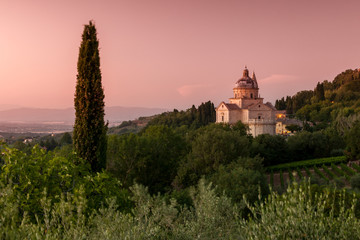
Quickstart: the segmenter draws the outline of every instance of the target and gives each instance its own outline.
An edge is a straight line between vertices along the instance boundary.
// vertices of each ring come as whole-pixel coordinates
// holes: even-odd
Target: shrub
[[[303,178],[303,176],[301,171],[300,168],[298,168],[296,169],[299,179],[302,180]]]
[[[274,171],[282,169],[295,169],[299,167],[301,168],[305,167],[320,166],[324,164],[329,165],[332,163],[340,163],[346,161],[346,157],[344,156],[338,156],[340,157],[335,157],[323,158],[313,159],[300,161],[282,164],[277,165],[273,166],[267,168],[267,170],[274,170]]]
[[[348,166],[343,163],[340,164],[340,165],[343,170],[349,175],[352,176],[353,175],[357,173],[352,169],[348,167]]]
[[[350,176],[341,169],[336,166],[337,165],[332,164],[331,166],[333,170],[339,177],[343,176],[348,180],[350,180]]]
[[[245,239],[360,239],[360,227],[359,229],[360,220],[355,217],[355,201],[354,197],[348,198],[345,192],[337,193],[330,191],[325,192],[321,194],[314,194],[309,184],[301,185],[294,184],[288,188],[286,193],[279,195],[274,192],[266,199],[264,203],[257,204],[253,207],[249,205],[252,214],[250,220],[241,220],[241,228],[245,233]],[[338,204],[329,204],[329,200],[332,199],[331,195],[338,195]],[[344,203],[349,201],[352,202],[351,206],[348,210]]]
[[[360,174],[355,174],[357,175],[353,175],[350,179],[350,183],[352,188],[355,189],[360,189]]]
[[[315,166],[314,165],[314,170],[318,176],[325,180],[325,181],[329,181],[329,179],[325,176],[321,170],[320,170]]]
[[[280,178],[281,188],[284,189],[285,187],[284,178],[282,170],[280,170]]]
[[[352,167],[358,172],[360,172],[360,166],[356,163],[352,163]]]
[[[305,171],[307,175],[308,178],[309,176],[309,179],[312,175],[310,171],[307,167],[304,167]]]
[[[274,187],[274,175],[273,171],[271,171],[270,176],[270,183],[271,187]]]
[[[32,154],[25,154],[16,149],[5,147],[1,152],[3,155],[4,164],[0,173],[0,188],[9,188],[11,195],[6,196],[12,201],[16,200],[19,216],[27,213],[30,220],[34,222],[36,218],[41,219],[44,214],[42,211],[41,199],[45,197],[51,200],[51,204],[56,204],[61,200],[61,196],[73,195],[78,196],[82,191],[87,199],[87,207],[84,211],[89,214],[93,209],[99,208],[106,198],[115,197],[120,210],[129,211],[131,206],[128,192],[122,188],[120,182],[105,172],[91,173],[89,164],[80,159],[76,155],[72,155],[67,158],[57,156],[51,152],[47,152],[36,145],[32,150]]]
[[[326,165],[323,165],[322,167],[325,172],[326,172],[330,179],[334,179],[338,177],[331,171],[330,171]]]
[[[291,182],[295,181],[295,179],[293,175],[291,170],[289,168],[288,173],[289,177],[289,181]]]

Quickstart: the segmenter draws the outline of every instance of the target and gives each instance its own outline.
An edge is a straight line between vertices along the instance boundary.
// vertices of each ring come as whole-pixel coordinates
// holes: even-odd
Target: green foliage
[[[329,181],[329,180],[320,169],[316,166],[313,167],[315,173],[321,178],[327,182]]]
[[[72,138],[69,132],[65,132],[67,133],[64,133],[60,140],[60,144],[61,146],[68,145],[72,144]]]
[[[323,83],[319,83],[319,81],[315,89],[314,90],[314,96],[315,96],[317,101],[321,101],[325,100],[324,84]]]
[[[345,171],[349,176],[351,176],[355,174],[357,173],[352,169],[343,163],[341,163],[340,166],[344,172]]]
[[[276,165],[275,166],[267,167],[267,170],[272,170],[277,171],[283,169],[289,169],[302,168],[306,166],[320,166],[324,164],[326,164],[328,165],[332,163],[340,163],[346,161],[346,157],[344,156],[340,156],[336,157],[322,158],[306,160],[288,163]]]
[[[284,179],[283,172],[284,171],[280,170],[280,180],[281,188],[284,189],[285,188],[285,184]]]
[[[147,128],[142,135],[128,134],[130,135],[110,135],[108,141],[108,164],[107,169],[120,179],[126,187],[130,187],[135,181],[148,187],[151,193],[164,192],[169,191],[172,182],[176,175],[180,160],[186,155],[186,144],[184,140],[180,135],[175,133],[172,129],[164,125],[160,126],[155,125]]]
[[[226,165],[237,159],[241,156],[249,156],[249,146],[250,144],[247,136],[241,136],[238,131],[231,128],[227,125],[211,124],[198,130],[191,141],[191,150],[180,166],[177,176],[174,182],[175,188],[180,188],[190,186],[196,184],[202,175],[206,175],[214,173],[218,169],[220,165]]]
[[[284,137],[279,135],[274,135],[274,136],[267,134],[261,134],[254,138],[252,143],[251,150],[251,155],[254,156],[259,155],[264,158],[264,166],[269,166],[282,163],[287,161],[289,156],[288,155],[289,151],[288,150],[288,146]]]
[[[355,189],[360,190],[360,174],[357,174],[353,175],[350,179],[350,184],[353,189]]]
[[[288,143],[289,151],[291,155],[293,160],[299,160],[325,157],[329,156],[330,152],[329,144],[329,140],[326,135],[321,132],[316,132],[312,133],[304,131],[305,132],[300,132],[293,136],[289,136],[287,143]]]
[[[89,219],[83,211],[86,207],[87,201],[84,195],[63,197],[57,204],[49,204],[50,199],[45,197],[41,199],[42,211],[44,215],[44,221],[31,222],[26,215],[16,221],[13,217],[17,207],[8,203],[0,221],[5,218],[6,222],[0,222],[0,237],[4,239],[118,239],[220,239],[228,238],[235,239],[242,239],[242,233],[237,221],[239,214],[237,207],[225,196],[218,196],[210,185],[205,185],[203,180],[194,188],[190,191],[194,204],[193,209],[181,208],[173,199],[167,202],[160,195],[152,196],[140,185],[134,185],[131,189],[135,206],[131,214],[120,212],[116,203],[113,199],[107,199],[106,206],[100,207],[98,211],[94,211]],[[3,199],[0,191],[0,205]]]
[[[287,101],[284,98],[283,96],[281,99],[275,101],[275,108],[278,110],[286,110],[287,105]],[[291,97],[287,96],[287,99]]]
[[[78,72],[77,77],[76,89],[74,102],[76,114],[73,136],[75,149],[78,155],[85,160],[90,163],[93,172],[98,172],[105,168],[106,164],[106,154],[107,144],[106,140],[107,124],[105,126],[104,117],[104,94],[101,81],[100,61],[99,52],[99,43],[97,37],[96,29],[91,20],[88,25],[85,25],[82,37],[82,42],[80,46],[77,67]]]
[[[71,194],[76,196],[82,192],[88,200],[88,208],[83,210],[87,212],[93,209],[97,209],[107,197],[117,197],[117,202],[123,210],[129,209],[130,205],[127,192],[121,188],[121,183],[104,172],[93,175],[89,172],[90,167],[75,155],[68,158],[61,157],[38,147],[34,147],[31,154],[25,154],[14,148],[9,148],[5,146],[1,151],[4,163],[0,175],[0,188],[8,189],[11,194],[6,196],[8,200],[17,204],[19,217],[26,213],[31,221],[43,216],[42,208],[40,200],[45,197],[51,200],[51,204],[57,203],[61,200],[61,196]]]
[[[356,169],[357,172],[360,173],[360,166],[356,163],[352,163],[352,168]]]
[[[45,149],[49,151],[51,151],[55,149],[58,145],[57,141],[55,140],[53,136],[49,135],[50,136],[45,137],[40,141],[39,145]],[[23,151],[22,149],[19,150]]]
[[[360,121],[356,121],[347,133],[346,135],[346,139],[347,147],[346,149],[348,154],[350,158],[355,159],[359,159],[360,157]]]
[[[345,172],[341,169],[336,166],[337,165],[331,164],[331,167],[334,172],[340,177],[342,177],[342,176],[346,178],[348,180],[350,180],[350,176]]]
[[[320,121],[327,122],[330,120],[335,120],[338,110],[349,106],[353,113],[356,107],[355,103],[360,97],[360,74],[358,70],[347,70],[335,77],[335,79],[331,82],[325,80],[321,84],[319,81],[314,91],[301,91],[291,97],[287,96],[286,100],[283,98],[276,100],[275,105],[278,110],[285,110],[286,108],[288,114],[296,114],[301,119],[314,122]]]
[[[291,170],[289,168],[288,170],[289,180],[290,182],[294,182],[295,180],[295,179]]]
[[[161,114],[153,119],[149,121],[148,126],[157,125],[165,125],[172,128],[177,128],[182,126],[186,126],[191,129],[196,129],[200,127],[205,126],[216,121],[216,114],[214,104],[210,101],[207,102],[203,103],[196,108],[194,105],[190,108],[185,111],[179,111],[175,109],[173,112],[166,112]]]
[[[225,166],[221,165],[216,172],[209,177],[209,181],[216,185],[220,195],[223,192],[235,202],[240,204],[243,208],[246,205],[242,202],[243,200],[243,195],[245,195],[249,201],[254,202],[257,200],[259,194],[265,196],[269,193],[268,185],[266,181],[265,176],[262,171],[261,165],[262,159],[258,158],[240,158],[235,162],[233,162]]]
[[[304,165],[304,169],[306,173],[308,178],[309,178],[313,175],[312,174],[309,169],[305,166]]]
[[[355,207],[356,201],[354,196],[348,196],[345,192],[337,193],[333,191],[326,191],[320,194],[313,194],[313,189],[308,184],[304,185],[299,185],[295,184],[288,188],[286,193],[279,195],[274,192],[262,203],[254,206],[248,205],[253,215],[248,221],[244,220],[240,223],[244,231],[246,239],[360,239],[359,219],[355,217]],[[350,202],[350,208],[345,206],[344,202]],[[335,194],[337,194],[336,201],[332,201]]]
[[[330,171],[326,165],[322,165],[323,170],[325,171],[329,178],[330,179],[334,179],[338,177],[331,171]]]
[[[301,181],[303,179],[303,175],[300,169],[301,168],[296,168],[296,171],[299,178]]]
[[[284,128],[286,128],[286,130],[293,132],[291,133],[296,132],[301,130],[301,127],[295,124],[292,124],[288,125]]]

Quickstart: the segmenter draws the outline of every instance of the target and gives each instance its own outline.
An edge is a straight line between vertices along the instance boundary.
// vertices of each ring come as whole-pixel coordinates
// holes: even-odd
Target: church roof
[[[245,69],[243,71],[243,76],[236,82],[235,87],[236,88],[258,88],[257,79],[256,81],[255,73],[253,73],[253,78],[249,77],[249,72],[246,66],[245,65]]]
[[[247,105],[249,106],[244,107],[245,110],[245,108],[250,110],[250,109],[254,110],[255,108],[255,110],[259,108],[256,106],[264,106],[269,109],[272,110],[276,110],[272,105],[272,104],[268,102],[268,103],[265,104],[261,102],[256,102],[258,103],[254,103]]]
[[[276,111],[278,110],[269,102],[268,101],[265,105]]]
[[[229,103],[225,103],[226,107],[230,110],[240,110],[240,107],[236,104]]]

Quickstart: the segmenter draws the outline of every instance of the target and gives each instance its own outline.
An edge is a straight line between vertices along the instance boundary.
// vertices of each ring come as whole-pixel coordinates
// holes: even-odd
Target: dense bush
[[[360,190],[360,174],[355,174],[357,175],[353,175],[350,179],[350,182],[351,186],[353,189],[357,189]]]
[[[355,209],[356,199],[344,193],[329,192],[325,192],[321,194],[313,194],[313,189],[308,185],[297,186],[296,184],[288,189],[287,192],[282,195],[273,192],[264,202],[255,206],[248,205],[252,212],[252,217],[247,221],[243,220],[241,223],[246,239],[360,239],[360,220],[355,217]],[[332,200],[335,194],[337,197],[336,205]],[[350,207],[345,206],[345,202],[350,202]]]
[[[110,135],[108,141],[108,158],[107,169],[120,179],[127,188],[134,183],[134,181],[149,187],[151,193],[165,192],[170,190],[171,184],[176,175],[180,160],[186,155],[186,144],[183,138],[168,127],[163,125],[155,125],[147,128],[145,132],[140,135],[131,134],[127,135]]]
[[[235,162],[233,162],[227,165],[221,165],[217,171],[208,178],[210,182],[211,182],[217,186],[217,190],[219,194],[223,192],[235,202],[240,204],[240,206],[246,206],[243,202],[243,196],[245,195],[250,202],[255,202],[258,198],[259,194],[263,194],[261,195],[266,197],[269,191],[267,181],[266,183],[265,175],[263,174],[261,165],[262,159],[258,158],[240,158]]]
[[[73,195],[76,197],[81,193],[88,199],[87,208],[83,210],[88,213],[97,208],[109,197],[116,197],[118,206],[123,210],[129,211],[131,204],[128,199],[129,195],[127,191],[122,189],[120,182],[105,172],[93,174],[91,173],[89,164],[85,163],[75,155],[69,156],[68,158],[57,156],[51,152],[47,152],[37,146],[34,147],[31,154],[26,154],[16,149],[4,146],[0,153],[3,155],[3,161],[2,169],[0,173],[0,187],[9,194],[4,195],[8,201],[17,205],[18,213],[20,216],[26,213],[31,220],[35,220],[36,216],[41,219],[44,214],[42,211],[41,199],[46,198],[50,200],[52,204],[58,203],[62,196]]]
[[[278,164],[283,163],[289,161],[289,154],[288,145],[284,137],[279,135],[274,135],[274,136],[267,134],[261,134],[253,139],[251,150],[251,155],[254,156],[258,155],[264,158],[264,163],[263,161],[264,166],[269,166]]]
[[[177,188],[187,187],[196,184],[200,178],[204,175],[212,174],[218,169],[220,165],[225,165],[230,163],[242,156],[249,156],[249,147],[250,143],[248,137],[241,135],[237,129],[233,129],[226,125],[218,125],[212,124],[200,129],[195,133],[191,143],[191,149],[187,156],[181,164],[179,168],[178,173],[173,185]]]
[[[346,134],[347,150],[349,156],[353,159],[359,159],[360,157],[360,137],[359,139],[360,133],[360,121],[356,121],[350,129]]]

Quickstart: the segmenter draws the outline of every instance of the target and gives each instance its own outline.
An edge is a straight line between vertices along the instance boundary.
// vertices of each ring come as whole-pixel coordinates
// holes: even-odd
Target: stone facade
[[[216,123],[222,123],[235,124],[236,122],[241,121],[249,126],[250,132],[254,137],[260,134],[268,134],[275,135],[276,121],[276,110],[270,102],[263,104],[263,98],[260,98],[258,85],[255,74],[254,72],[250,79],[248,69],[245,67],[242,78],[237,81],[233,89],[234,97],[229,99],[229,103],[221,102],[216,109]]]

